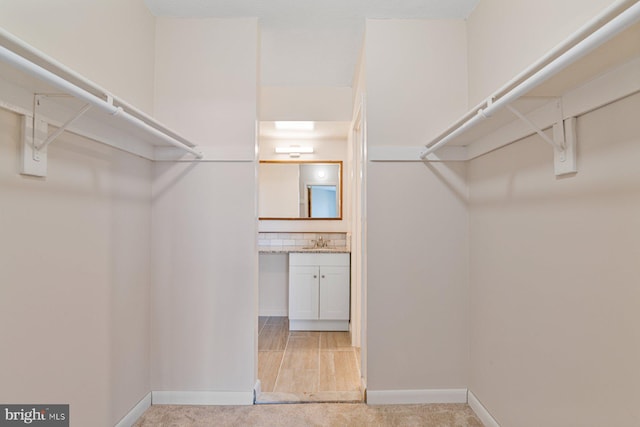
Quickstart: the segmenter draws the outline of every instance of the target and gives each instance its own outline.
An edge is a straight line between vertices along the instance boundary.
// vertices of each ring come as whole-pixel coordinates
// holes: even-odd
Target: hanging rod
[[[187,144],[182,142],[135,116],[125,111],[122,106],[117,106],[85,90],[55,74],[30,61],[0,45],[0,60],[18,69],[31,76],[43,81],[72,96],[92,106],[99,110],[111,115],[116,116],[166,143],[181,149],[192,154],[198,158],[202,158],[202,154],[192,148],[195,145],[191,143]],[[110,100],[114,98],[107,97]]]
[[[196,145],[173,130],[156,121],[155,119],[124,100],[119,98],[89,79],[88,79],[50,56],[36,49],[19,38],[0,27],[0,45],[4,45],[8,44],[14,46],[23,51],[29,56],[37,60],[33,63],[39,62],[55,69],[54,74],[62,74],[70,77],[81,85],[98,94],[108,100],[108,102],[122,107],[125,111],[138,118],[186,145],[190,147],[195,147]]]
[[[494,101],[495,94],[479,105],[476,112],[475,108],[446,131],[426,146],[426,150],[420,154],[420,158],[424,160],[427,156],[440,148],[481,121],[489,117],[495,112],[516,100],[557,73],[640,20],[640,2],[637,2],[610,20],[605,25],[601,25],[603,20],[629,1],[618,1],[582,28],[563,43],[552,50],[529,69],[539,69],[499,98]],[[524,75],[528,74],[530,70],[526,70],[496,92],[497,95],[507,87],[511,86]],[[591,28],[598,28],[575,45],[576,38],[583,36]],[[541,68],[540,65],[564,50],[563,53]]]

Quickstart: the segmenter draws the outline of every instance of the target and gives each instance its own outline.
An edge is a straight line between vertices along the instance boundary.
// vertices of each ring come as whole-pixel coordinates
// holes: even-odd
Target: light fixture
[[[278,154],[289,154],[290,157],[298,157],[302,154],[310,154],[314,152],[314,148],[311,146],[307,146],[292,145],[288,146],[280,146],[275,148],[275,152]]]
[[[326,177],[326,174],[324,170],[320,170],[317,172],[318,178],[323,179]]]
[[[278,130],[287,130],[306,131],[310,131],[314,130],[314,121],[275,121],[275,128]]]

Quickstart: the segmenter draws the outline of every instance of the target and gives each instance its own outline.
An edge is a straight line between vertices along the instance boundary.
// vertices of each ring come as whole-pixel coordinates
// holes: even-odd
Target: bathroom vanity
[[[304,253],[294,252],[289,254],[289,318],[290,330],[296,330],[349,331],[350,300],[350,253]]]
[[[259,316],[289,317],[290,330],[307,330],[348,331],[350,326],[351,294],[350,284],[351,278],[349,235],[345,233],[290,233],[260,232],[259,237]]]

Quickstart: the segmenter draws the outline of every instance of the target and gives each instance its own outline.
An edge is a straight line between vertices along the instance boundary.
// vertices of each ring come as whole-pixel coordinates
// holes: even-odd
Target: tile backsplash
[[[305,247],[314,245],[314,241],[322,237],[327,243],[327,247],[345,247],[349,248],[350,244],[350,233],[320,233],[298,232],[293,233],[273,232],[259,232],[258,243],[259,247]]]

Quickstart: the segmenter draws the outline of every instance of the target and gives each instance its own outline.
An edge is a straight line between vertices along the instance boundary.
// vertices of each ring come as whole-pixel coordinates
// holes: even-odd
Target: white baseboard
[[[491,415],[488,411],[480,402],[474,394],[470,391],[468,391],[468,403],[471,408],[475,413],[476,415],[484,425],[486,427],[500,427],[498,423]]]
[[[243,392],[227,392],[205,391],[152,391],[152,405],[170,404],[181,405],[253,405],[253,391]]]
[[[137,403],[135,407],[118,422],[115,427],[131,427],[142,415],[151,405],[152,401],[152,393],[150,392],[141,400]]]
[[[349,320],[293,320],[289,319],[289,330],[292,331],[349,331]]]
[[[373,390],[369,389],[367,392],[367,404],[410,404],[433,403],[467,403],[467,389],[441,389],[419,390]]]
[[[285,308],[279,309],[276,308],[268,309],[259,308],[259,316],[264,317],[284,317],[288,316],[288,307]]]

